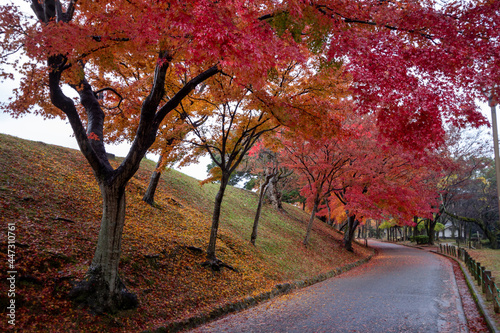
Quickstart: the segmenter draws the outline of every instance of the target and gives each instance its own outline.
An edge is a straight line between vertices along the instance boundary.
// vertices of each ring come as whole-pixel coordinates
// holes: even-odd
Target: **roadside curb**
[[[239,301],[219,306],[209,312],[177,321],[172,322],[167,325],[151,330],[143,331],[143,333],[172,333],[194,328],[201,325],[215,320],[223,316],[253,307],[263,302],[291,292],[329,279],[351,270],[359,266],[368,262],[377,253],[375,252],[365,258],[350,264],[345,265],[330,271],[305,280],[301,280],[288,283],[282,283],[275,285],[273,289],[269,291],[261,293],[255,296],[245,298]]]
[[[445,257],[449,259],[453,260],[458,263],[464,276],[466,280],[467,285],[472,296],[481,314],[484,318],[489,329],[493,333],[500,333],[500,331],[496,326],[495,321],[491,317],[486,309],[481,293],[477,289],[473,280],[466,268],[461,261],[454,257],[432,250],[431,252]]]

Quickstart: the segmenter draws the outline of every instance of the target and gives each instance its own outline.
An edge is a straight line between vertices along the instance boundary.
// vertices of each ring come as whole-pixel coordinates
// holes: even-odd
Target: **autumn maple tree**
[[[307,244],[314,219],[317,213],[325,216],[327,210],[330,217],[335,214],[338,221],[345,220],[344,244],[346,249],[352,250],[352,242],[357,226],[368,218],[379,219],[394,219],[399,224],[413,225],[413,215],[430,217],[433,211],[432,206],[435,205],[437,192],[426,181],[430,171],[439,172],[434,160],[421,152],[417,153],[406,150],[380,136],[370,117],[353,120],[347,118],[342,128],[337,135],[317,139],[297,136],[285,142],[287,165],[301,175],[304,185],[301,192],[306,198],[311,211],[311,215],[304,241]],[[321,203],[326,202],[326,207],[322,212],[318,212]]]
[[[299,124],[312,111],[317,118],[324,106],[304,103],[307,109],[294,108],[284,99],[263,88],[274,69],[286,69],[292,61],[306,64],[312,53],[329,63],[342,65],[344,79],[352,80],[351,93],[356,112],[374,114],[381,133],[410,147],[423,148],[430,144],[443,142],[443,121],[451,121],[460,126],[469,123],[477,125],[485,122],[475,103],[490,96],[497,98],[499,77],[499,23],[500,1],[451,1],[444,3],[431,1],[284,1],[262,0],[249,2],[240,0],[220,1],[154,1],[118,0],[114,1],[30,0],[32,15],[18,4],[5,4],[0,9],[2,78],[21,77],[11,101],[3,106],[3,110],[17,116],[27,112],[37,112],[49,117],[62,117],[69,121],[81,151],[92,168],[102,193],[103,213],[97,247],[86,279],[74,290],[99,312],[135,306],[137,297],[127,292],[118,274],[122,232],[125,221],[125,186],[136,171],[142,158],[153,144],[162,123],[199,84],[221,72],[228,74],[272,105],[274,117],[289,125]],[[132,148],[118,168],[113,168],[107,160],[105,142],[121,137],[123,133],[132,140]],[[180,85],[178,79],[171,81],[177,74],[187,77]],[[170,82],[176,82],[176,88],[167,94]],[[107,92],[104,102],[99,97],[99,92]],[[71,88],[76,97],[69,95],[66,86]]]
[[[350,157],[340,146],[343,140],[339,135],[318,139],[299,136],[293,137],[289,140],[283,140],[285,151],[285,165],[299,174],[302,178],[305,184],[301,192],[306,198],[311,207],[311,213],[303,243],[304,245],[308,244],[312,228],[320,203],[336,189],[336,180],[342,172],[346,172],[346,166],[350,161]]]
[[[215,270],[219,270],[221,266],[231,267],[216,257],[216,242],[220,219],[222,201],[231,175],[237,168],[245,156],[261,136],[274,130],[279,127],[279,123],[272,115],[260,109],[260,101],[254,97],[250,90],[239,85],[231,78],[219,74],[208,80],[214,111],[210,110],[208,115],[202,109],[198,112],[201,117],[207,116],[211,115],[202,126],[193,126],[192,131],[192,139],[187,140],[194,148],[193,156],[208,154],[217,166],[210,170],[209,177],[203,182],[219,181],[219,189],[215,198],[209,243],[207,249],[207,260],[205,264]],[[187,119],[192,126],[195,122],[188,115]],[[185,158],[189,161],[192,157]]]
[[[275,209],[279,211],[283,211],[281,200],[281,194],[276,186],[281,179],[291,176],[293,171],[289,170],[282,166],[279,153],[266,147],[263,140],[260,140],[249,152],[249,169],[254,176],[255,183],[254,188],[258,185],[258,191],[259,197],[250,239],[250,243],[255,245],[258,233],[258,227],[265,196],[268,191],[269,193],[268,197]],[[271,141],[274,136],[270,135],[267,141]]]
[[[343,145],[340,153],[349,156],[349,164],[345,166],[346,171],[342,173],[334,180],[335,184],[327,205],[331,205],[333,211],[339,203],[344,208],[340,215],[346,219],[344,237],[344,245],[348,250],[352,250],[352,243],[356,227],[368,219],[386,220],[391,219],[398,225],[413,225],[413,216],[431,217],[436,201],[437,193],[433,187],[435,184],[428,181],[430,174],[439,174],[440,170],[430,150],[425,152],[412,152],[390,141],[386,141],[378,135],[375,127],[369,121],[361,128],[359,122],[350,126],[349,135],[349,141]]]

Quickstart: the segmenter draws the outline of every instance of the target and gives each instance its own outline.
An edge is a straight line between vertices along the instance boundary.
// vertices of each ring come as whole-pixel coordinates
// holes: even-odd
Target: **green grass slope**
[[[355,244],[354,254],[341,249],[341,234],[319,221],[315,223],[310,244],[306,249],[302,244],[308,214],[292,206],[285,205],[286,213],[279,213],[270,206],[264,205],[256,247],[249,243],[253,220],[258,198],[255,193],[232,187],[227,190],[223,205],[217,249],[218,257],[239,271],[224,270],[216,273],[200,265],[204,260],[204,253],[193,251],[188,247],[205,248],[208,243],[211,213],[218,184],[200,186],[197,180],[176,171],[164,172],[157,192],[155,209],[141,201],[155,163],[144,159],[139,171],[131,180],[127,188],[127,218],[123,236],[120,274],[128,288],[138,296],[140,303],[139,309],[125,311],[112,315],[97,315],[70,302],[66,297],[73,283],[83,278],[92,258],[98,234],[101,210],[100,194],[91,170],[79,151],[20,139],[0,133],[0,221],[3,229],[0,235],[0,258],[5,263],[9,262],[7,231],[9,223],[15,223],[16,325],[11,327],[5,319],[0,322],[0,331],[39,332],[134,332],[158,328],[173,322],[210,312],[214,309],[250,296],[269,291],[279,283],[306,279],[367,257],[372,252]],[[10,299],[5,291],[1,293],[0,304],[4,318]],[[2,290],[8,290],[7,268],[0,272]],[[113,162],[116,167],[121,159]]]

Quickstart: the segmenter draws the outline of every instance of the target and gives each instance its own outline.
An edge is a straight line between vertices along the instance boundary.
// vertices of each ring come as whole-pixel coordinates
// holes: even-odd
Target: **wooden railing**
[[[495,313],[500,313],[500,290],[495,282],[495,278],[491,275],[491,271],[488,270],[478,262],[473,259],[464,248],[457,247],[453,245],[443,244],[439,244],[440,252],[457,258],[463,261],[471,274],[477,282],[478,286],[481,287],[482,291],[486,296],[486,301],[493,301],[493,304]]]

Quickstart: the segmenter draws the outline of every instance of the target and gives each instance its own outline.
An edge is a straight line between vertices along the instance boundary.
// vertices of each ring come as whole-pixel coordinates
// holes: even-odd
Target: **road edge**
[[[484,318],[489,329],[493,333],[500,333],[500,331],[496,327],[495,321],[491,317],[486,309],[482,296],[476,288],[475,284],[467,270],[463,265],[461,261],[454,257],[432,250],[431,252],[445,257],[458,263],[464,276],[469,290],[477,306],[479,311]]]
[[[282,283],[275,285],[271,291],[264,292],[252,297],[247,297],[239,301],[219,306],[209,312],[172,322],[164,326],[159,327],[153,330],[146,330],[141,333],[172,333],[195,328],[199,326],[215,320],[229,314],[238,312],[255,306],[264,302],[289,293],[295,290],[301,289],[337,276],[351,270],[368,262],[378,253],[372,248],[374,252],[370,255],[353,263],[341,266],[326,273],[323,273],[305,280],[301,280],[287,283]]]

